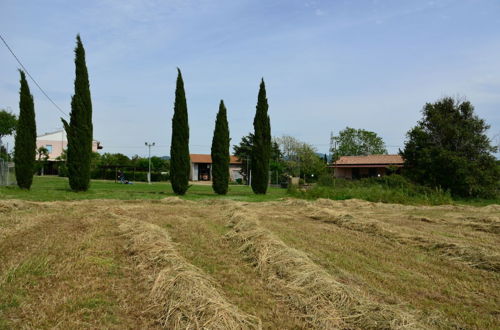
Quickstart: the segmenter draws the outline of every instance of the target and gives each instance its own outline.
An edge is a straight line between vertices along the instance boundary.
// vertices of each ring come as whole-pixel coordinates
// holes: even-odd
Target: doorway
[[[211,164],[204,163],[200,163],[199,165],[198,163],[198,180],[201,181],[210,181],[211,179],[210,166]]]

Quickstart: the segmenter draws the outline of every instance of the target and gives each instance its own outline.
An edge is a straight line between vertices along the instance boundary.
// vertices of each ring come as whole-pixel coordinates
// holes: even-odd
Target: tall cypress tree
[[[20,99],[19,106],[20,110],[15,140],[15,152],[14,156],[17,185],[23,189],[30,189],[33,180],[36,152],[36,128],[34,104],[33,97],[30,93],[28,82],[27,84],[25,73],[21,70],[19,70],[21,78],[20,81]]]
[[[175,194],[180,195],[184,195],[189,187],[190,162],[189,149],[189,131],[187,106],[184,85],[180,69],[178,67],[178,74],[176,86],[174,109],[174,114],[172,120],[172,135],[170,155],[171,157],[171,162],[170,175],[172,187]]]
[[[92,106],[88,74],[85,58],[85,51],[80,36],[77,34],[77,44],[75,50],[75,69],[74,94],[71,101],[71,106],[70,123],[68,124],[66,120],[62,119],[68,140],[67,157],[68,176],[71,189],[75,191],[84,191],[88,190],[90,183],[90,170],[92,151],[93,128],[92,119]]]
[[[224,195],[228,192],[229,174],[229,165],[230,157],[229,153],[230,141],[226,110],[223,100],[221,100],[216,120],[211,150],[212,166],[212,179],[213,183],[212,186],[214,191],[218,194]]]
[[[259,91],[255,117],[254,118],[254,145],[252,150],[251,165],[251,182],[252,190],[257,194],[266,194],[269,180],[269,166],[271,151],[271,136],[270,119],[268,115],[268,104],[267,100],[264,80],[262,78]]]

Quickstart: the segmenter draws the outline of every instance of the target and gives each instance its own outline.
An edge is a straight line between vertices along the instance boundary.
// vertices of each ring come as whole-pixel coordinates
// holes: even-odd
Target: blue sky
[[[73,52],[76,33],[81,34],[86,50],[93,102],[94,136],[104,144],[104,152],[146,155],[145,141],[156,142],[152,154],[166,156],[169,152],[176,68],[181,67],[186,88],[191,136],[190,149],[192,153],[209,153],[216,113],[220,99],[225,100],[233,145],[251,130],[260,78],[265,77],[273,136],[290,135],[316,146],[319,152],[327,152],[330,132],[337,132],[347,126],[372,130],[382,136],[392,153],[404,144],[405,134],[420,118],[422,105],[445,96],[465,97],[475,105],[477,114],[491,124],[490,137],[500,134],[500,0],[375,0],[371,1],[249,0],[164,0],[38,1],[0,0],[0,32],[38,82],[60,107],[69,114],[74,76]],[[0,106],[18,113],[19,66],[5,48],[0,44]],[[35,99],[38,134],[61,129],[60,112],[30,83]]]

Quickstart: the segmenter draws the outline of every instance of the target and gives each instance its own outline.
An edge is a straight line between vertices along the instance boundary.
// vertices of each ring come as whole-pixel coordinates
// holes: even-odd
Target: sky
[[[218,105],[221,99],[226,103],[232,146],[252,130],[260,78],[265,78],[273,136],[291,135],[316,147],[318,152],[328,153],[330,134],[335,134],[347,126],[374,131],[382,137],[392,154],[404,147],[405,135],[420,119],[422,107],[447,95],[471,101],[478,115],[491,125],[488,135],[497,145],[500,141],[500,0],[371,0],[343,1],[329,0],[96,0],[76,1],[54,0],[0,0],[0,33],[43,89],[67,115],[70,111],[70,101],[73,93],[75,36],[79,33],[84,43],[93,104],[94,138],[103,144],[103,152],[148,155],[144,142],[156,142],[151,155],[165,156],[169,154],[177,66],[182,70],[186,91],[189,117],[191,153],[209,153]],[[0,42],[0,106],[18,114],[19,90],[19,64]],[[34,96],[38,135],[62,129],[59,110],[29,81]]]

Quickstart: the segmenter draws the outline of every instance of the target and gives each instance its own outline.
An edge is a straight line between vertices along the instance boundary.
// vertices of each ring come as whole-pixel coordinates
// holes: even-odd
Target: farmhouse
[[[212,162],[211,155],[207,154],[190,154],[191,165],[190,178],[191,181],[211,181],[212,177]],[[240,173],[241,167],[241,161],[235,156],[230,156],[230,166],[229,164],[230,180],[234,181],[243,177]]]
[[[55,161],[62,153],[67,147],[68,142],[66,132],[63,130],[44,134],[36,137],[36,145],[37,149],[41,147],[45,147],[48,151],[49,156],[48,161]],[[103,149],[99,141],[93,140],[92,147],[92,152],[97,152],[98,149]]]
[[[357,179],[365,177],[373,177],[386,175],[390,168],[396,169],[396,173],[403,167],[404,161],[400,155],[370,155],[366,156],[342,156],[335,162],[329,166],[333,171],[335,178]]]
[[[59,161],[57,158],[61,156],[63,151],[68,148],[67,147],[68,142],[66,133],[64,130],[61,130],[41,135],[36,137],[36,148],[45,147],[48,151],[49,158],[47,163],[44,167],[44,174],[57,174],[58,170],[58,165]],[[92,151],[96,152],[102,148],[99,141],[93,140],[92,147]]]

